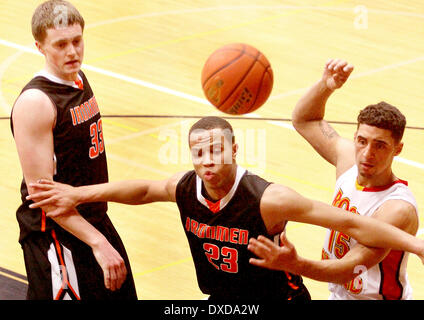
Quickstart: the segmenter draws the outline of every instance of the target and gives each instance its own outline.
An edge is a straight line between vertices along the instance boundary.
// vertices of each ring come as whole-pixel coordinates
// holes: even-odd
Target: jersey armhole
[[[180,199],[181,199],[182,192],[181,191],[180,192],[182,183],[186,181],[189,175],[192,174],[193,171],[188,171],[181,177],[176,186],[175,195],[175,199],[178,204],[179,200]]]

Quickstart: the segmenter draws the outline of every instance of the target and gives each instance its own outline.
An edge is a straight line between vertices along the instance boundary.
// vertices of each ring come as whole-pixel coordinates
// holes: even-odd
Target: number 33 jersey
[[[381,262],[367,270],[365,266],[356,266],[357,277],[344,285],[330,283],[328,288],[331,292],[330,299],[340,299],[344,300],[357,299],[412,299],[412,289],[409,283],[406,271],[407,267],[408,253],[402,251],[392,250]],[[370,188],[360,186],[357,182],[358,168],[354,166],[338,178],[333,202],[333,206],[341,208],[353,214],[359,214],[363,216],[372,216],[377,209],[385,202],[389,200],[400,200],[405,201],[413,205],[418,215],[416,200],[408,187],[407,181],[398,180],[386,186]],[[332,230],[328,230],[322,252],[322,259],[340,259],[352,248],[357,244],[356,240],[345,234]]]
[[[23,88],[22,92],[31,89],[39,90],[49,97],[55,109],[56,116],[53,131],[54,154],[55,170],[53,178],[56,181],[76,186],[104,183],[108,181],[108,174],[105,147],[103,138],[102,121],[98,105],[95,97],[87,79],[82,71],[78,72],[79,84],[57,78],[45,71],[41,71]],[[55,225],[51,219],[47,219],[41,209],[29,209],[30,202],[24,198],[29,194],[24,179],[21,185],[22,204],[17,211],[17,217],[20,227],[20,241],[24,240],[32,231],[47,231]],[[77,207],[80,214],[91,223],[97,223],[105,217],[107,209],[107,203],[87,203]],[[32,107],[37,110],[37,104]],[[12,131],[13,133],[13,125],[11,121]]]

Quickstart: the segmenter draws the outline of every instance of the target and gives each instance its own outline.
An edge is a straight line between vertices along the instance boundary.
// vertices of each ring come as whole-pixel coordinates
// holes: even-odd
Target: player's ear
[[[401,152],[403,148],[403,144],[404,146],[403,142],[398,142],[395,146],[395,156],[398,156]]]
[[[235,159],[237,155],[238,149],[238,145],[237,143],[233,143],[232,145],[232,149],[233,159]]]
[[[35,44],[38,50],[41,54],[45,55],[44,49],[43,49],[42,45],[43,44],[38,41],[36,41]]]

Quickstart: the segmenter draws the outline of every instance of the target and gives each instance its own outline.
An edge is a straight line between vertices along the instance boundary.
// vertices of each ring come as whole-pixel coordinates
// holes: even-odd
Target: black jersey
[[[108,175],[106,157],[102,129],[102,123],[98,105],[91,88],[84,74],[81,70],[79,74],[83,81],[83,90],[64,84],[54,82],[42,76],[36,76],[24,87],[21,93],[29,89],[38,89],[45,93],[54,104],[57,114],[55,126],[53,130],[54,144],[54,152],[56,160],[56,171],[53,179],[59,182],[77,186],[103,183],[108,181]],[[21,186],[22,205],[17,209],[17,217],[20,227],[20,242],[32,231],[45,231],[52,228],[54,222],[50,219],[46,219],[44,213],[39,209],[29,209],[30,202],[25,199],[28,194],[26,183],[23,178]],[[107,203],[88,203],[77,207],[80,214],[91,223],[100,222],[104,217],[107,210]],[[13,124],[11,120],[12,134],[13,132]]]
[[[189,172],[178,183],[176,191],[176,198],[185,232],[188,240],[196,271],[199,286],[202,292],[216,298],[232,299],[236,298],[259,299],[267,298],[274,299],[289,299],[299,290],[305,290],[300,276],[296,276],[280,271],[274,271],[251,265],[248,259],[254,256],[247,248],[249,238],[268,234],[260,213],[260,201],[265,189],[271,184],[265,180],[238,167],[236,180],[230,192],[217,203],[213,203],[202,195],[203,183],[193,170]]]

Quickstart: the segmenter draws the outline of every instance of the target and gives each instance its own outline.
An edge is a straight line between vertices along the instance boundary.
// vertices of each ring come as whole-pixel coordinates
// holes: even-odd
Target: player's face
[[[83,33],[80,25],[78,23],[62,28],[51,28],[47,30],[47,35],[43,42],[37,42],[36,44],[39,50],[46,58],[46,68],[55,75],[65,80],[76,80],[77,74],[81,67],[84,51]]]
[[[194,168],[197,174],[203,181],[206,187],[214,189],[232,187],[234,176],[234,169],[236,164],[235,160],[237,148],[237,145],[232,143],[232,135],[230,131],[217,128],[218,129],[204,130],[194,130],[190,135],[190,139],[189,140]]]
[[[359,178],[366,179],[371,179],[384,181],[384,179],[391,176],[392,172],[391,167],[393,159],[396,156],[401,152],[403,146],[402,142],[397,143],[389,130],[379,128],[363,124],[360,124],[355,136],[355,145],[356,163],[358,167],[359,174]]]

